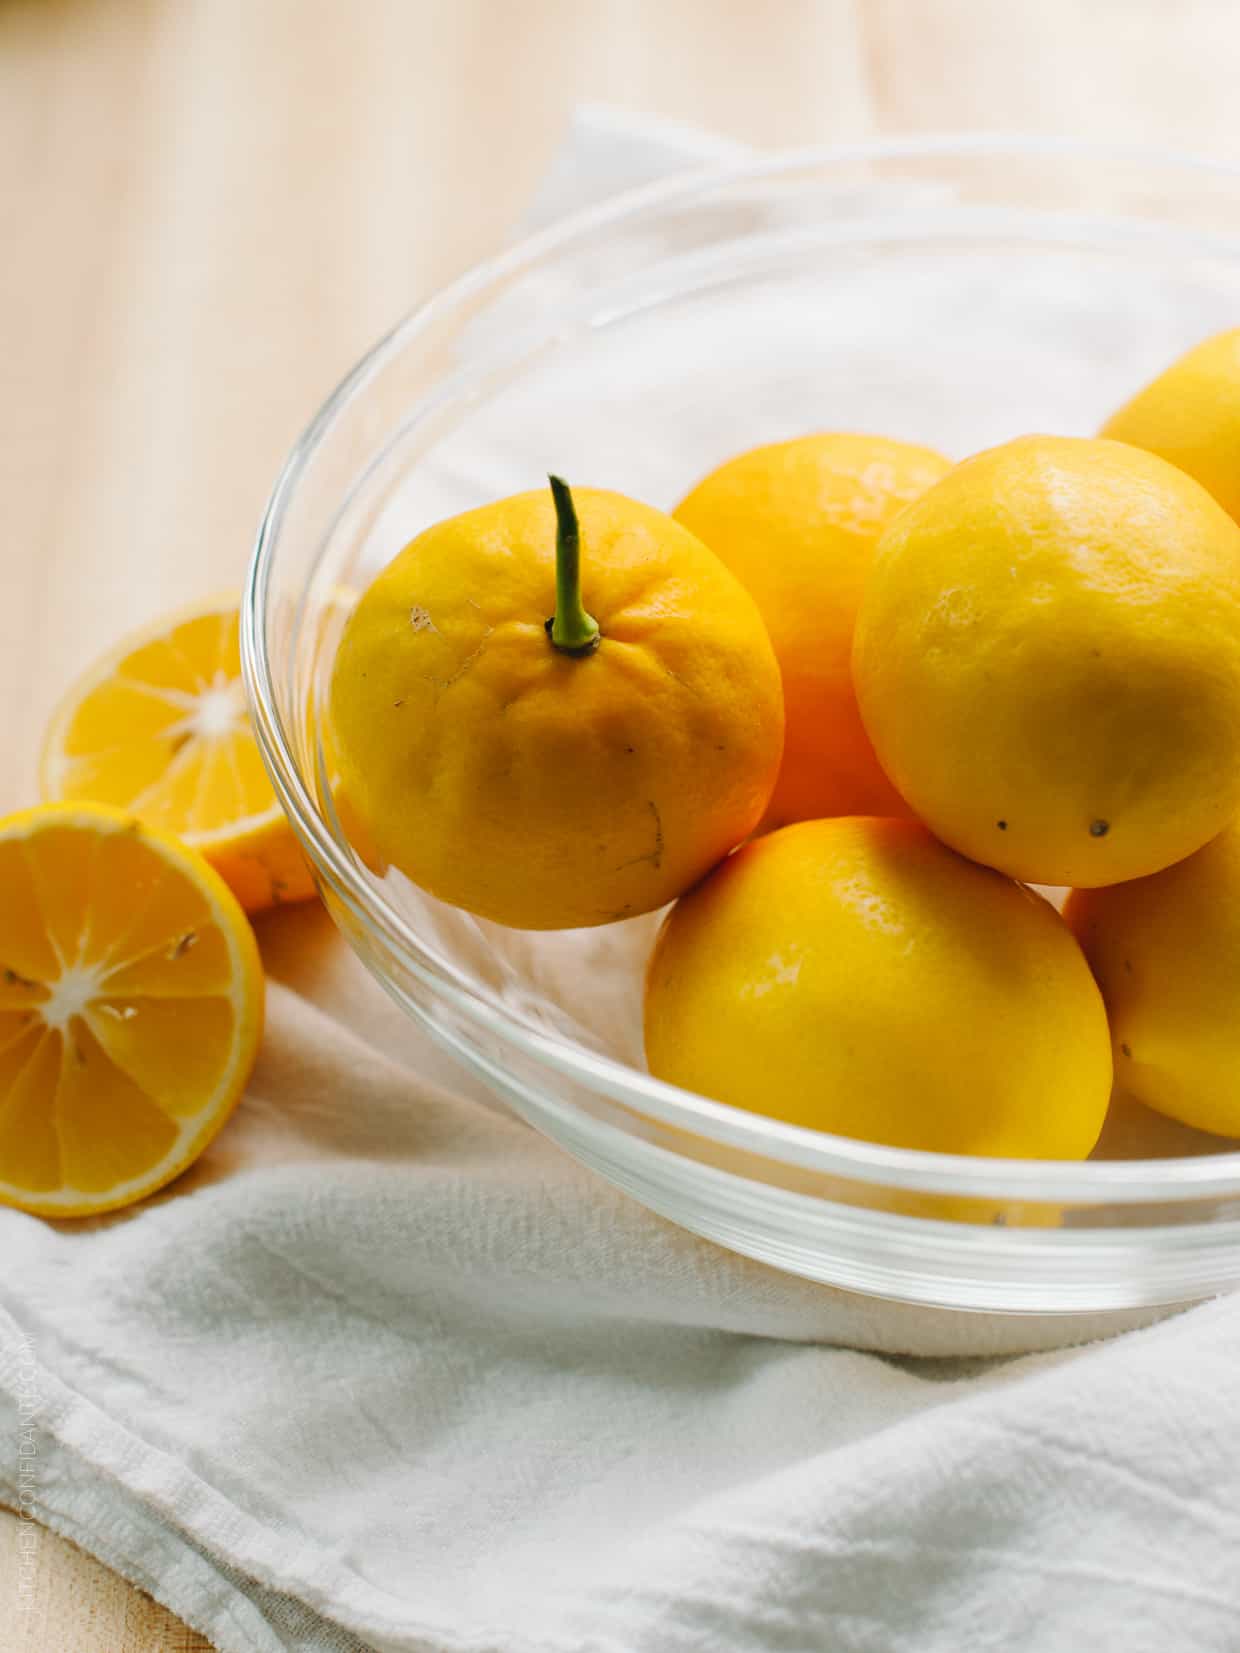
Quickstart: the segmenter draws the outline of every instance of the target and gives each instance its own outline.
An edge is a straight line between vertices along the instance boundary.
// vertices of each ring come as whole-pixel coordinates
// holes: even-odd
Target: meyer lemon
[[[669,516],[612,492],[568,489],[556,481],[552,490],[519,495],[445,521],[421,534],[379,575],[351,614],[336,656],[331,691],[331,742],[347,812],[369,839],[368,858],[381,858],[439,899],[510,926],[537,930],[595,925],[658,908],[699,878],[757,825],[767,804],[781,756],[783,719],[778,666],[754,602],[713,553]]]
[[[664,922],[649,965],[645,1001],[645,1047],[652,1074],[705,1096],[802,1126],[906,1148],[1007,1157],[1081,1159],[1093,1148],[1106,1113],[1111,1082],[1110,1041],[1101,997],[1075,939],[1050,904],[1026,888],[953,853],[916,821],[838,817],[793,825],[744,846],[676,905]]]
[[[944,841],[973,858],[1036,884],[1094,887],[1149,874],[1195,851],[1240,812],[1240,529],[1201,486],[1163,460],[1119,442],[1030,436],[986,452],[957,467],[900,515],[881,538],[860,609],[854,649],[854,676],[862,718],[886,771],[913,809]]]
[[[882,437],[826,432],[757,448],[724,463],[695,487],[673,514],[720,556],[755,599],[769,631],[782,674],[786,720],[784,758],[765,824],[775,827],[796,820],[843,814],[903,814],[906,808],[879,765],[857,711],[850,666],[854,622],[878,534],[902,508],[947,472],[950,461],[929,449]]]
[[[1117,1084],[1125,1093],[1157,1111],[1202,1130],[1230,1136],[1240,1135],[1240,1027],[1235,1010],[1240,999],[1240,826],[1233,824],[1195,854],[1155,875],[1108,888],[1071,893],[1064,915],[1077,934],[1102,990],[1111,1022]]]
[[[227,882],[248,912],[313,896],[316,888],[292,830],[268,780],[251,728],[241,679],[237,603],[225,599],[181,612],[129,638],[91,668],[68,691],[45,736],[40,763],[40,788],[45,801],[92,800],[125,809],[199,850]]]
[[[261,1033],[264,991],[257,945],[246,917],[230,890],[199,855],[122,812],[93,804],[41,807],[0,820],[0,1201],[46,1216],[78,1216],[129,1204],[170,1181],[202,1152],[232,1111],[251,1071]]]
[[[1154,452],[1199,481],[1232,516],[1240,522],[1240,329],[1229,330],[1209,338],[1188,351],[1122,407],[1104,425],[1100,434]]]

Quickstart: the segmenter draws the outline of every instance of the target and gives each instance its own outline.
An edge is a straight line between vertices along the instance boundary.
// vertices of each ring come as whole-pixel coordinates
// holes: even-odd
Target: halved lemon
[[[256,1056],[263,1018],[264,983],[255,936],[235,896],[199,855],[121,811],[93,804],[35,808],[0,820],[0,1201],[45,1216],[80,1216],[129,1204],[167,1183],[202,1153],[239,1100]]]
[[[270,785],[252,732],[241,679],[237,604],[224,599],[184,612],[130,638],[86,672],[65,697],[46,734],[40,762],[40,789],[45,801],[91,800],[123,808],[199,850],[224,878],[248,912],[313,896],[316,889],[291,827]]]

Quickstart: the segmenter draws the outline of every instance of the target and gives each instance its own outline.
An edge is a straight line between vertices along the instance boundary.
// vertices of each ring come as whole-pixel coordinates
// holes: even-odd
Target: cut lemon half
[[[40,791],[46,801],[83,800],[115,805],[174,835],[202,853],[226,881],[248,912],[314,896],[314,883],[290,825],[268,780],[252,731],[241,678],[237,603],[225,599],[182,613],[126,641],[82,676],[65,697],[45,736],[40,763]]]
[[[232,1111],[252,1070],[262,1026],[264,982],[254,934],[234,895],[200,856],[123,812],[95,805],[45,806],[0,820],[0,1201],[44,1216],[80,1216],[126,1205],[163,1186],[199,1156]]]

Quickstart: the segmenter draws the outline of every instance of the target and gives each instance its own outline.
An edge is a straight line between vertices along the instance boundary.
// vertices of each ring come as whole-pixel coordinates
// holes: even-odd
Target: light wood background
[[[0,0],[0,811],[32,799],[31,765],[47,710],[74,671],[122,630],[182,601],[239,581],[270,480],[304,421],[356,356],[419,296],[499,244],[527,201],[577,99],[606,100],[712,126],[755,145],[776,146],[889,133],[975,128],[1090,133],[1173,144],[1240,161],[1240,4],[1235,0]],[[0,1650],[16,1653],[181,1653],[209,1645],[111,1573],[50,1534],[40,1535],[33,1610],[17,1613],[17,1521],[0,1511]]]

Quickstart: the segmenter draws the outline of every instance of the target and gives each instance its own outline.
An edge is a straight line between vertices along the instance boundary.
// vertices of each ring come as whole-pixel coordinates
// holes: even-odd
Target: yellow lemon
[[[1196,1128],[1230,1136],[1240,1135],[1240,881],[1240,825],[1232,825],[1194,855],[1152,876],[1108,888],[1071,893],[1064,914],[1080,940],[1104,995],[1111,1023],[1117,1083],[1122,1090],[1148,1106]]]
[[[255,1058],[262,1026],[264,985],[255,937],[235,896],[199,855],[122,812],[95,805],[60,805],[31,810],[0,821],[0,1201],[46,1216],[76,1216],[126,1205],[164,1185],[201,1154],[238,1102]]]
[[[951,852],[912,820],[841,818],[794,825],[746,845],[676,905],[662,927],[647,973],[644,1035],[649,1066],[656,1076],[710,1097],[799,1125],[900,1147],[1005,1157],[1082,1158],[1097,1141],[1112,1083],[1110,1043],[1102,1000],[1078,946],[1053,907],[1034,892]]]
[[[881,437],[843,433],[825,433],[756,448],[723,464],[694,488],[673,514],[715,551],[752,594],[767,625],[782,673],[786,719],[784,759],[765,823],[771,827],[831,814],[906,814],[903,803],[878,764],[857,712],[850,667],[854,623],[875,543],[893,516],[947,472],[950,461],[929,449]]]
[[[901,514],[880,540],[858,619],[853,672],[862,716],[884,768],[913,809],[945,842],[975,859],[1034,883],[1094,887],[1151,873],[1196,850],[1240,811],[1240,529],[1199,485],[1161,459],[1118,442],[1031,436],[988,451],[959,466]]]
[[[45,736],[39,769],[44,801],[94,801],[123,808],[199,850],[219,872],[249,912],[314,896],[315,886],[292,829],[268,780],[249,721],[241,675],[236,602],[226,598],[182,611],[129,638],[87,670],[66,695]]]
[[[1210,337],[1186,353],[1149,384],[1108,420],[1100,434],[1156,453],[1199,481],[1232,516],[1240,522],[1240,328]]]
[[[782,750],[782,698],[777,664],[757,608],[739,583],[691,533],[661,512],[613,493],[556,483],[552,493],[527,493],[457,516],[422,533],[381,573],[353,611],[337,652],[331,691],[332,742],[349,816],[365,828],[370,851],[438,898],[482,916],[519,928],[548,929],[600,924],[660,907],[694,882],[758,824],[773,786]]]

